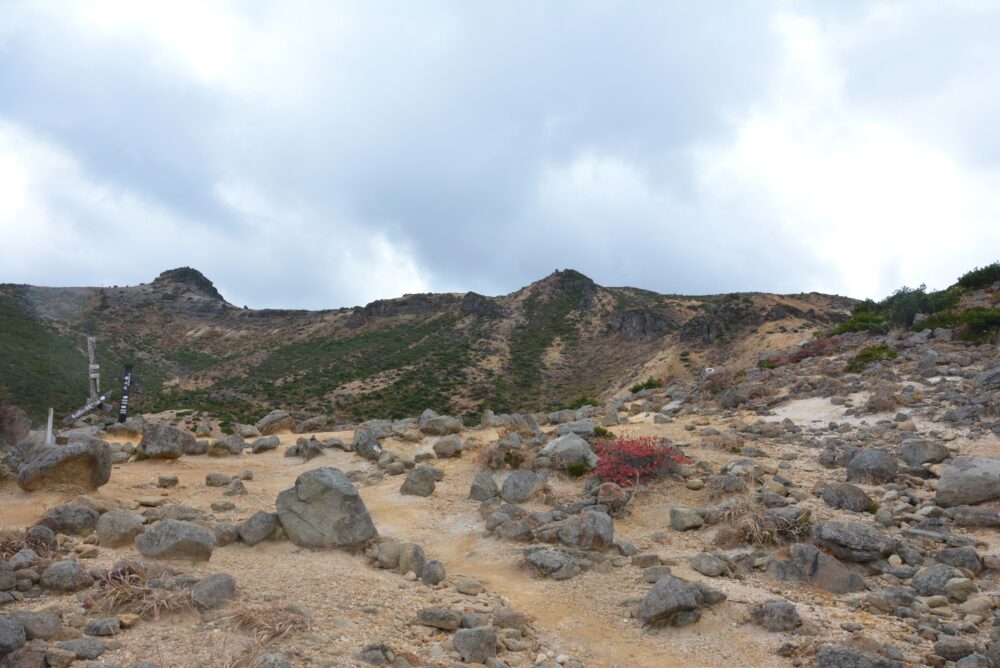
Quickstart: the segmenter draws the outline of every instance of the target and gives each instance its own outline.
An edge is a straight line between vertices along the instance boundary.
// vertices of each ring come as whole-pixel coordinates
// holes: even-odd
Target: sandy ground
[[[788,586],[755,574],[743,580],[705,578],[688,568],[689,558],[710,547],[713,529],[678,534],[669,528],[669,509],[673,504],[695,507],[710,504],[706,491],[689,491],[681,480],[666,481],[640,494],[632,504],[632,515],[615,521],[616,535],[660,556],[682,578],[703,581],[728,593],[729,600],[708,610],[699,624],[647,633],[629,616],[628,601],[642,597],[649,589],[638,568],[621,559],[603,573],[595,569],[563,583],[539,579],[522,566],[518,545],[485,535],[477,503],[466,498],[477,467],[474,449],[460,459],[434,461],[446,474],[431,498],[405,497],[398,493],[402,475],[358,487],[381,535],[420,543],[430,558],[442,560],[450,578],[460,574],[473,577],[534,619],[544,646],[577,657],[589,666],[788,666],[792,660],[775,656],[775,649],[785,641],[806,642],[801,636],[765,632],[746,623],[748,606],[777,596],[797,602],[801,614],[825,640],[847,638],[838,625],[844,621],[862,621],[868,633],[903,644],[913,631],[896,619],[883,615],[874,616],[830,604],[838,597],[809,589]],[[436,590],[368,566],[364,558],[335,551],[309,551],[283,541],[250,547],[240,544],[217,549],[208,564],[194,566],[201,572],[229,572],[238,579],[245,601],[292,603],[306,607],[317,622],[315,631],[282,644],[281,649],[301,658],[301,665],[355,665],[350,656],[367,642],[384,641],[394,647],[415,647],[417,656],[431,660],[446,638],[422,635],[407,624],[418,609],[437,601],[471,610],[485,601],[455,599],[451,590]],[[210,503],[229,498],[238,508],[230,513],[213,513],[215,521],[239,522],[259,510],[273,510],[275,497],[306,470],[322,466],[368,471],[375,467],[352,454],[332,450],[308,463],[281,455],[299,436],[284,434],[278,451],[227,458],[192,457],[127,463],[114,468],[112,480],[95,497],[128,502],[160,493],[173,502],[209,511]],[[106,655],[106,660],[124,662],[144,658],[166,665],[211,666],[242,648],[240,637],[194,618],[180,617],[141,626],[121,636],[122,648]],[[619,433],[664,435],[683,445],[688,454],[716,468],[738,456],[702,445],[700,435],[684,426],[709,424],[723,430],[735,424],[733,418],[682,417],[669,424],[653,424],[650,415],[639,415],[628,425],[612,428]],[[0,486],[0,522],[5,526],[29,526],[49,508],[73,497],[67,491],[22,492],[9,481]],[[810,453],[794,446],[763,440],[757,443],[775,463],[785,450],[801,454],[781,471],[806,492],[831,476]],[[789,418],[804,427],[844,420],[843,409],[824,399],[804,399],[778,406],[771,422]],[[217,471],[237,476],[247,468],[253,472],[246,497],[223,497],[221,488],[205,487],[205,473]],[[566,500],[580,497],[582,482],[556,474],[551,481],[552,494]],[[815,521],[841,515],[811,496],[801,504],[812,509]],[[384,448],[410,458],[421,445],[386,439]],[[133,549],[101,550],[97,563],[107,565],[117,558],[138,556]],[[164,472],[179,476],[179,487],[158,490],[155,478]],[[503,656],[511,665],[531,665],[536,657],[531,651]],[[497,438],[495,430],[476,430],[466,433],[486,444]],[[959,438],[954,447],[998,451],[997,444],[967,443]],[[352,438],[350,432],[316,434],[320,437]],[[529,503],[528,509],[549,509],[540,503]],[[747,414],[738,419],[752,423],[758,418]]]

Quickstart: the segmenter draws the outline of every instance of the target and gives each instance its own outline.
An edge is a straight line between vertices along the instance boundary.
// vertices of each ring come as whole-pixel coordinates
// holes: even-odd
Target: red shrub
[[[833,337],[813,340],[800,348],[789,354],[771,356],[767,360],[772,366],[777,367],[797,363],[809,358],[816,357],[823,357],[828,356],[835,352],[837,347],[841,341],[841,337]]]
[[[597,441],[594,445],[594,450],[600,459],[594,474],[603,482],[613,482],[625,487],[646,483],[676,472],[681,465],[688,465],[694,462],[677,448],[664,439],[653,437],[627,437],[609,441]]]

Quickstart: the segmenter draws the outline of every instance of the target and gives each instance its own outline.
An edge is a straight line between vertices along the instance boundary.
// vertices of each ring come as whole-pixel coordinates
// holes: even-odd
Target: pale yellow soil
[[[904,646],[913,631],[896,618],[851,611],[832,602],[848,598],[775,582],[758,573],[743,580],[704,577],[688,567],[690,557],[710,549],[715,528],[681,534],[670,529],[668,516],[671,505],[702,506],[712,504],[707,491],[689,491],[681,480],[668,480],[640,493],[632,504],[630,516],[615,520],[616,536],[634,542],[643,552],[654,551],[682,578],[702,581],[728,593],[729,600],[705,611],[702,621],[687,627],[649,633],[630,617],[628,602],[642,597],[650,589],[639,569],[623,560],[604,572],[594,569],[562,583],[540,579],[522,564],[519,545],[485,535],[477,503],[466,498],[479,467],[474,449],[459,459],[432,462],[446,473],[431,498],[400,496],[401,475],[358,487],[381,535],[420,543],[430,559],[441,559],[450,578],[460,574],[477,578],[492,592],[533,617],[543,646],[576,657],[588,666],[789,666],[792,662],[773,653],[784,642],[806,643],[814,638],[767,632],[746,623],[748,605],[774,597],[796,602],[802,615],[824,640],[844,640],[848,634],[838,628],[842,621],[861,621],[870,635]],[[307,609],[317,622],[315,632],[277,644],[293,657],[310,657],[309,665],[355,665],[350,656],[366,643],[382,640],[398,650],[410,650],[427,661],[448,637],[427,635],[409,624],[419,607],[461,601],[460,607],[481,605],[448,589],[437,590],[369,566],[365,557],[334,551],[309,551],[283,540],[250,547],[240,544],[216,549],[210,563],[190,566],[201,572],[229,572],[237,578],[245,601],[297,604]],[[238,508],[231,513],[214,513],[215,521],[239,522],[259,510],[273,511],[275,497],[306,470],[322,466],[373,472],[377,469],[355,455],[332,450],[308,463],[282,454],[299,436],[284,434],[278,451],[218,459],[203,456],[127,463],[114,468],[111,482],[95,496],[126,502],[161,493],[174,502],[208,511],[212,502],[229,498]],[[220,657],[237,653],[246,641],[244,637],[183,616],[142,624],[121,636],[121,649],[108,653],[103,660],[125,663],[142,658],[168,666],[222,666]],[[668,436],[695,459],[709,462],[714,470],[739,456],[703,445],[702,436],[684,425],[713,426],[723,431],[736,424],[733,418],[680,417],[670,424],[653,424],[650,415],[633,416],[631,424],[612,428],[620,434]],[[0,486],[0,521],[5,526],[28,526],[51,507],[72,498],[70,490],[24,493],[8,480]],[[808,493],[819,482],[842,479],[843,471],[826,471],[816,462],[816,451],[764,440],[753,443],[770,455],[765,461],[774,463],[789,449],[800,455],[780,471]],[[785,403],[767,421],[789,417],[804,427],[847,418],[827,400],[807,399]],[[205,475],[213,470],[237,476],[246,468],[254,472],[245,497],[223,497],[221,488],[205,487]],[[580,498],[583,482],[556,473],[550,483],[552,496],[564,500]],[[959,438],[949,445],[980,454],[998,454],[995,436],[990,443]],[[825,506],[812,496],[800,504],[812,509],[814,521],[851,515]],[[407,458],[434,441],[417,444],[386,438],[382,446]],[[138,557],[134,549],[101,549],[97,564],[107,566],[119,557]],[[513,666],[533,665],[536,652],[505,653],[502,658]],[[167,490],[156,488],[156,477],[163,472],[179,476],[180,486]],[[485,445],[498,437],[496,430],[474,430],[466,433]],[[524,505],[533,511],[550,509],[539,501]],[[316,435],[351,439],[350,431]],[[738,419],[750,424],[758,418],[747,413]],[[886,416],[865,416],[869,423]]]

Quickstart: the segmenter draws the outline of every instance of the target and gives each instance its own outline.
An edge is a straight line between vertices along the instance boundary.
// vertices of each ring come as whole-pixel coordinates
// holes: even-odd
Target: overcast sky
[[[232,303],[263,307],[338,307],[419,291],[510,292],[559,268],[574,267],[605,285],[632,285],[663,292],[808,291],[879,297],[902,284],[944,287],[969,268],[1000,259],[1000,2],[826,2],[376,2],[38,1],[2,0],[0,12],[0,281],[52,285],[108,285],[147,282],[164,269],[188,264],[203,271]]]

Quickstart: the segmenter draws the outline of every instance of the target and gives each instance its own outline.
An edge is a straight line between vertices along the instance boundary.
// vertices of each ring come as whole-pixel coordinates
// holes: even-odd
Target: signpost
[[[131,385],[132,385],[133,365],[125,363],[125,373],[123,377],[119,412],[118,419],[118,423],[124,423],[127,418]]]

